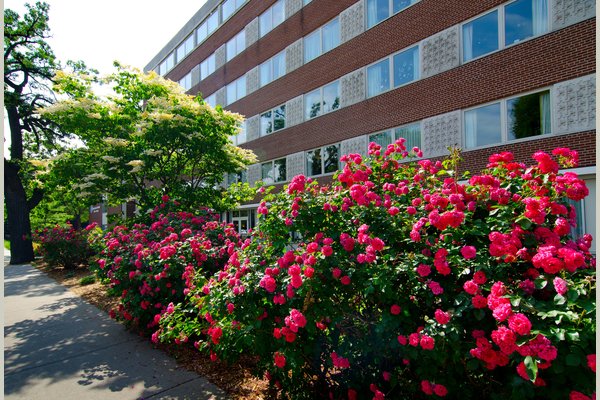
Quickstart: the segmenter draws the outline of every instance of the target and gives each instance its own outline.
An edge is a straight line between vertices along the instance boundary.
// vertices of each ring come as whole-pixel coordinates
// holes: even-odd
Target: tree
[[[45,41],[49,37],[48,14],[48,4],[38,2],[34,5],[26,5],[28,12],[21,18],[16,12],[7,9],[4,13],[4,105],[8,118],[11,142],[10,151],[10,159],[4,158],[5,200],[11,244],[11,265],[31,261],[34,257],[31,239],[30,211],[42,200],[43,190],[34,184],[27,165],[27,159],[36,155],[47,154],[53,151],[65,136],[56,130],[54,125],[36,113],[36,108],[51,104],[54,99],[48,85],[54,75],[55,70],[59,65],[51,49]]]
[[[147,73],[115,63],[116,72],[98,81],[94,76],[78,73],[72,74],[61,72],[57,74],[54,89],[68,97],[42,110],[42,114],[56,123],[64,130],[81,138],[86,149],[77,153],[94,172],[82,178],[82,182],[93,183],[93,190],[105,193],[112,205],[134,200],[144,212],[159,203],[160,196],[167,194],[190,207],[205,206],[222,209],[221,183],[224,174],[237,172],[256,161],[254,153],[234,146],[228,137],[239,133],[242,117],[217,107],[212,108],[200,98],[187,95],[177,83],[165,79],[153,72]],[[107,95],[96,94],[95,81],[110,86],[113,94]]]

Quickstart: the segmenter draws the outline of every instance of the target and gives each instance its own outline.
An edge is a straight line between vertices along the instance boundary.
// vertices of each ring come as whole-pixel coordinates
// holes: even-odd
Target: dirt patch
[[[268,391],[268,385],[267,381],[255,378],[252,374],[252,361],[248,359],[241,359],[239,363],[233,365],[222,362],[212,362],[205,356],[191,346],[185,345],[171,345],[161,344],[157,347],[173,357],[180,366],[205,377],[211,382],[226,392],[232,399],[243,400],[260,400],[275,399],[274,395]],[[66,270],[62,268],[51,268],[42,262],[36,262],[32,264],[38,269],[93,305],[107,313],[118,305],[118,298],[107,296],[106,287],[96,280],[93,284],[82,284],[82,280],[89,280],[94,275],[87,268],[83,267],[72,270]]]

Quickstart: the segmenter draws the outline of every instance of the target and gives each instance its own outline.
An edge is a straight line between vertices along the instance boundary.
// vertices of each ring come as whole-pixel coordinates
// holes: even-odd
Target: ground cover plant
[[[260,224],[250,240],[229,244],[227,264],[208,279],[204,273],[186,277],[187,301],[167,305],[154,340],[190,342],[213,359],[236,360],[241,354],[256,356],[259,374],[265,374],[273,386],[291,398],[450,398],[583,399],[595,397],[595,260],[590,253],[591,236],[574,239],[569,235],[575,220],[573,202],[583,199],[589,191],[575,174],[557,172],[577,165],[577,153],[561,147],[550,154],[536,152],[532,167],[515,162],[510,152],[491,156],[488,169],[461,184],[456,174],[457,154],[442,162],[406,162],[407,151],[401,140],[385,149],[371,143],[367,160],[356,154],[344,156],[345,166],[330,187],[321,187],[303,176],[296,176],[282,193],[267,196],[258,209]]]

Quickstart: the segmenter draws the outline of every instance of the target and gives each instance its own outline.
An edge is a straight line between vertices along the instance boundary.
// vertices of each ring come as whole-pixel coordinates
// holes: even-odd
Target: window
[[[266,85],[271,82],[279,78],[285,74],[286,70],[285,51],[276,55],[264,63],[260,65],[260,83],[261,87]]]
[[[259,16],[259,29],[260,37],[264,36],[273,29],[284,21],[285,17],[284,12],[284,0],[279,0],[268,9],[264,13]]]
[[[195,45],[195,39],[194,35],[191,35],[179,46],[176,52],[177,54],[177,62],[180,62],[194,49]]]
[[[228,182],[229,184],[238,183],[246,183],[247,181],[247,170],[242,170],[242,171],[235,173],[229,173],[228,176]]]
[[[240,124],[239,129],[239,133],[232,135],[229,136],[231,143],[237,146],[238,145],[245,143],[247,139],[246,136],[246,123],[245,121]]]
[[[498,22],[498,11],[496,10],[467,23],[463,27],[463,61],[467,61],[489,53],[498,49],[499,47]]]
[[[463,25],[462,30],[462,58],[464,62],[483,56],[499,49],[548,32],[549,28],[549,13],[548,0],[517,0],[498,8]]]
[[[245,29],[241,30],[236,36],[228,41],[226,46],[227,60],[228,62],[240,53],[245,49]]]
[[[547,0],[518,0],[505,6],[505,44],[508,45],[521,41],[528,38],[540,35],[548,31],[548,7]]]
[[[411,151],[415,147],[421,148],[421,132],[420,123],[416,123],[414,124],[408,125],[396,128],[395,132],[395,136],[396,140],[402,138],[406,138],[405,146],[407,151]]]
[[[174,67],[175,63],[175,53],[170,53],[160,65],[159,68],[159,73],[164,76],[167,73]]]
[[[391,16],[403,10],[416,2],[418,0],[367,0],[367,28],[370,28]]]
[[[500,103],[495,103],[464,112],[464,119],[466,147],[469,148],[501,143],[501,108]]]
[[[367,68],[367,97],[372,97],[386,91],[390,89],[390,75],[389,60],[387,58]]]
[[[214,12],[206,19],[207,27],[207,31],[208,35],[209,35],[217,29],[219,25],[219,15],[218,10]]]
[[[278,107],[261,114],[260,119],[260,136],[265,136],[271,133],[285,128],[285,117],[286,109],[284,104]]]
[[[227,85],[226,89],[227,95],[227,104],[231,104],[243,97],[246,96],[246,78],[244,74],[243,76],[234,81]]]
[[[304,38],[304,62],[306,63],[338,46],[340,43],[340,29],[339,18],[336,18]]]
[[[205,100],[208,104],[214,108],[217,105],[216,100],[216,94],[211,94],[213,95],[208,96]]]
[[[306,168],[308,176],[316,176],[336,172],[339,168],[339,146],[337,143],[336,145],[332,145],[306,152]]]
[[[305,115],[305,119],[307,120],[335,110],[340,107],[340,94],[339,81],[335,81],[308,94],[304,95]]]
[[[386,149],[388,145],[392,144],[393,140],[393,138],[392,131],[387,130],[389,131],[385,131],[369,135],[368,139],[369,143],[373,142],[381,146],[383,148],[381,149]]]
[[[507,100],[507,121],[508,135],[507,139],[511,140],[551,133],[550,95],[549,91],[544,91]]]
[[[190,72],[182,78],[179,82],[179,83],[185,90],[186,91],[190,90],[192,86],[192,76],[191,72]]]
[[[207,25],[207,21],[204,21],[196,30],[196,43],[199,44],[201,43],[207,38],[208,34]]]
[[[419,78],[419,46],[415,46],[393,56],[394,87],[398,87],[411,82]]]
[[[225,0],[222,4],[221,8],[222,16],[222,21],[224,21],[228,19],[235,11],[237,7],[236,6],[236,0]]]
[[[205,79],[215,71],[215,55],[213,52],[208,58],[203,61],[200,65],[201,80]]]
[[[269,184],[286,181],[286,159],[282,158],[277,160],[271,161],[261,164],[261,177],[264,183]]]

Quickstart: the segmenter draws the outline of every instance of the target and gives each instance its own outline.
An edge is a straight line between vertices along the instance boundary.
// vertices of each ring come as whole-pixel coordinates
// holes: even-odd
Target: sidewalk
[[[5,317],[4,342],[4,399],[52,400],[107,399],[153,399],[225,399],[225,393],[195,373],[178,368],[175,361],[161,351],[154,349],[149,341],[126,331],[123,326],[112,320],[108,316],[29,265],[8,265],[5,257],[4,274],[4,313]]]

